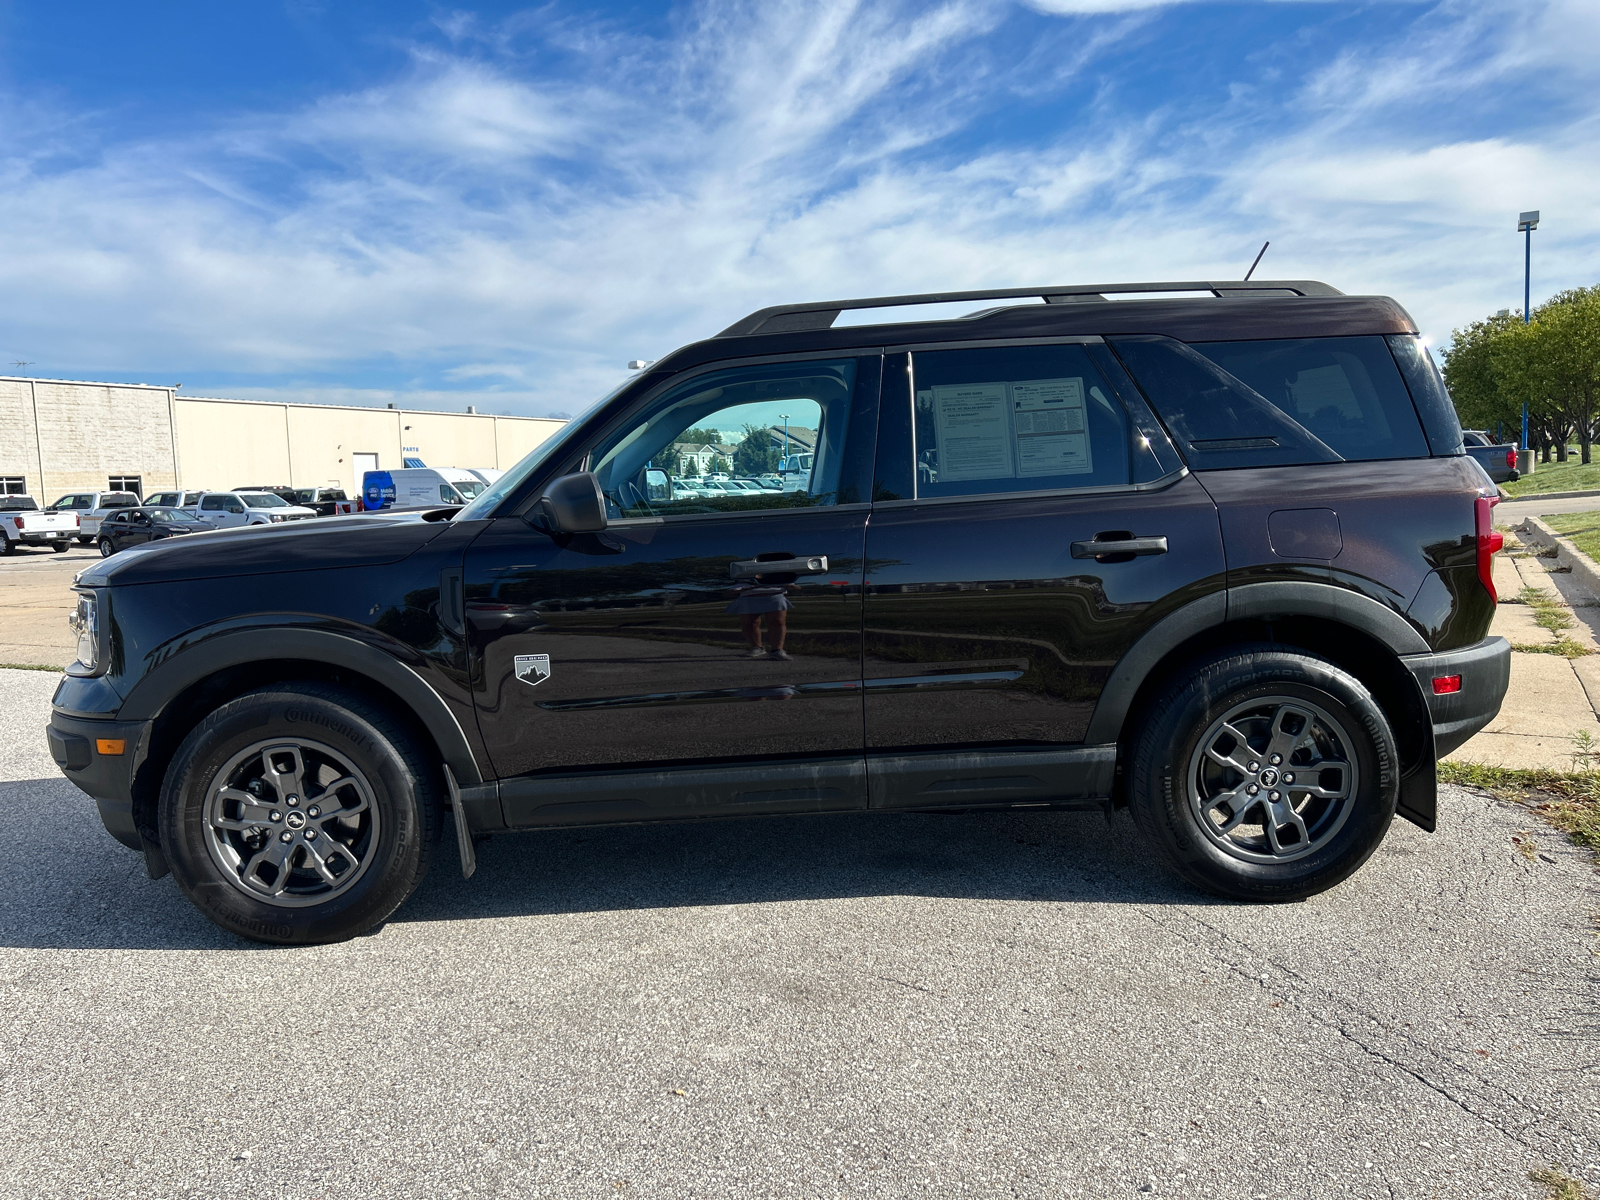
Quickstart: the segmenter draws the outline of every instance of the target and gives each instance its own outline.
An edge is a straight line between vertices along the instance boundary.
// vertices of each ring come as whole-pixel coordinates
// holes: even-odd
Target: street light
[[[1540,210],[1522,212],[1519,216],[1517,230],[1525,234],[1525,286],[1524,315],[1525,325],[1531,322],[1531,232],[1539,226]],[[1522,412],[1522,450],[1528,450],[1529,406],[1525,400]],[[1532,463],[1532,456],[1530,451],[1529,458],[1530,468]]]
[[[789,415],[783,413],[780,417],[784,424],[782,456],[780,460],[780,471],[785,470],[787,466],[788,448],[788,427]]]

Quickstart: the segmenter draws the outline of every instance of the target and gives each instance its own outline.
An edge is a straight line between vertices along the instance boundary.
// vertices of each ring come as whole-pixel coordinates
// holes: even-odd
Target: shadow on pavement
[[[1125,812],[1109,824],[1100,813],[1036,811],[955,815],[863,814],[755,818],[502,834],[478,844],[478,871],[471,881],[460,878],[453,832],[446,828],[429,877],[392,920],[399,923],[899,895],[981,900],[1195,905],[1216,902],[1170,876],[1144,845]],[[264,949],[218,930],[192,907],[170,878],[147,880],[142,859],[106,835],[90,800],[62,778],[0,784],[0,819],[9,836],[0,841],[0,946],[27,948],[194,949]]]

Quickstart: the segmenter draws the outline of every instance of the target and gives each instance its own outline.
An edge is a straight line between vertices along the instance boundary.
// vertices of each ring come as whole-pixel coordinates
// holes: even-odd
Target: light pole
[[[780,471],[786,470],[788,453],[787,449],[788,445],[788,434],[787,427],[789,419],[789,415],[782,413],[781,418],[784,424],[782,455],[780,461]]]
[[[1525,234],[1525,284],[1524,315],[1525,325],[1531,321],[1531,233],[1538,225],[1540,218],[1539,210],[1520,213],[1517,229]],[[1522,408],[1522,432],[1521,449],[1528,451],[1529,404],[1525,401]],[[1531,468],[1532,458],[1530,450],[1528,460]]]

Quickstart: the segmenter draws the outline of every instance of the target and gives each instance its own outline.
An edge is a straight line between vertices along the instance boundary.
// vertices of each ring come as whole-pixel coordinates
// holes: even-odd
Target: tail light
[[[1493,530],[1492,519],[1492,508],[1499,503],[1499,497],[1478,497],[1475,502],[1475,525],[1478,573],[1480,580],[1494,603],[1498,603],[1498,595],[1492,579],[1492,555],[1503,548],[1504,535]]]
[[[24,526],[24,519],[20,515],[12,518],[13,523],[16,529],[22,530]]]
[[[1509,448],[1506,454],[1506,465],[1508,468],[1515,469],[1517,462],[1517,452],[1515,448]]]
[[[365,511],[363,501],[359,498],[354,501],[354,511],[359,512]]]
[[[76,528],[81,528],[81,518],[75,513],[73,514],[74,526]]]

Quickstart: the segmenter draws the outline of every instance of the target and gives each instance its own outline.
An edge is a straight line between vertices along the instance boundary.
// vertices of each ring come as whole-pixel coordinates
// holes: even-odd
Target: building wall
[[[265,485],[358,487],[352,455],[375,452],[381,469],[401,467],[404,456],[414,454],[429,465],[507,469],[566,424],[560,420],[175,396],[170,389],[142,386],[0,378],[0,476],[24,475],[29,493],[45,505],[69,490],[105,489],[112,475],[139,475],[147,492],[176,486],[218,490]]]

